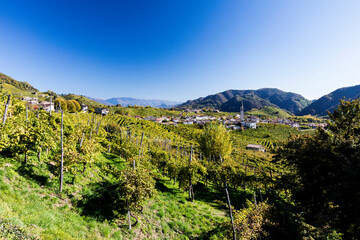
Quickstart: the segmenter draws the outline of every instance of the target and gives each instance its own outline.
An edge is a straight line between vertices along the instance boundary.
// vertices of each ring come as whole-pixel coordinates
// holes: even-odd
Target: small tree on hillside
[[[142,211],[142,203],[147,199],[153,196],[155,192],[155,181],[151,175],[149,170],[144,168],[140,167],[135,170],[132,166],[128,165],[128,166],[125,170],[121,172],[120,176],[120,180],[121,184],[118,186],[117,191],[120,197],[126,201],[127,212],[128,212],[129,229],[137,224],[138,220],[136,216],[131,213],[136,212]],[[131,216],[137,220],[134,224],[131,224],[130,217]]]
[[[63,111],[67,111],[67,103],[64,99],[58,98],[54,101],[54,108],[59,110],[61,108]]]
[[[223,159],[227,159],[232,149],[232,145],[230,141],[230,136],[225,127],[226,126],[210,123],[204,129],[199,139],[200,148],[206,157],[215,160],[217,164],[223,164]],[[233,233],[233,239],[235,240],[236,238],[235,228],[233,220],[232,210],[230,198],[227,186],[226,176],[222,175],[220,180],[223,182],[228,203],[229,211]]]
[[[70,100],[75,106],[76,107],[76,111],[80,111],[81,110],[81,106],[79,102],[76,100]]]
[[[230,136],[225,127],[225,126],[217,124],[211,123],[206,125],[199,139],[200,150],[204,153],[205,157],[215,159],[220,163],[220,155],[224,159],[228,157],[232,149],[232,145],[230,140]]]
[[[73,100],[68,100],[70,101],[66,101],[67,105],[67,108],[68,112],[73,113],[77,111],[77,107],[76,106],[73,102]]]

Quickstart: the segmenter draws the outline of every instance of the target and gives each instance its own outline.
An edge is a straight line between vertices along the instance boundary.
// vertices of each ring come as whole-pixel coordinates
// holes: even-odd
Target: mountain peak
[[[231,89],[212,95],[206,97],[202,97],[194,100],[190,100],[180,105],[179,107],[186,108],[214,108],[219,109],[223,111],[233,111],[237,112],[240,108],[240,102],[243,101],[245,110],[247,111],[253,108],[260,108],[266,106],[278,107],[286,110],[295,114],[301,111],[305,107],[310,104],[310,101],[306,99],[302,96],[298,94],[289,92],[285,92],[276,88],[262,88],[257,90],[237,90]]]

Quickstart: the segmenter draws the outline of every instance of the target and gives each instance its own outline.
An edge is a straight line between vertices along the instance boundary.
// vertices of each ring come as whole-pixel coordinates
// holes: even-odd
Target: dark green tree
[[[284,163],[289,169],[288,174],[282,177],[279,183],[281,187],[290,190],[293,197],[301,211],[305,213],[305,221],[317,227],[337,229],[344,233],[346,238],[353,239],[360,235],[360,206],[358,202],[360,198],[360,137],[359,133],[360,127],[360,99],[350,101],[342,100],[334,113],[330,114],[329,131],[320,128],[316,130],[315,135],[294,136],[283,146],[278,149],[276,155],[275,160]]]

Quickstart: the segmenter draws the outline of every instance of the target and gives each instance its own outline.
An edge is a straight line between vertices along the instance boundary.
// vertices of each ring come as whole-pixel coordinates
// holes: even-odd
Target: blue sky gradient
[[[175,1],[164,0],[98,1],[40,1],[0,0],[0,71],[20,81],[26,81],[43,92],[50,89],[58,93],[75,93],[99,98],[128,97],[184,101],[230,89],[254,89],[270,87],[298,93],[309,99],[315,99],[338,88],[360,84],[360,1],[350,0],[343,1],[327,0],[275,1],[259,0],[243,1],[239,0]]]

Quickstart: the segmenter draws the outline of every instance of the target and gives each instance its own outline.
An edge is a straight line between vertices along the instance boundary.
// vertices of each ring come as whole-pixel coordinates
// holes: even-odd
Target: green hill
[[[26,82],[24,82],[18,81],[2,73],[0,73],[0,87],[1,89],[11,91],[11,93],[19,95],[28,95],[35,92],[39,92],[38,89],[34,88],[33,86]]]
[[[350,100],[352,100],[360,97],[360,85],[356,85],[356,86],[341,88],[334,91],[326,95],[315,101],[311,104],[302,110],[298,115],[302,116],[311,114],[312,115],[322,116],[326,116],[328,111],[332,112],[339,104],[339,100],[344,98]]]
[[[259,109],[263,107],[264,106],[271,106],[275,107],[276,105],[273,104],[267,100],[261,98],[255,95],[250,93],[242,96],[236,96],[232,98],[226,102],[221,105],[220,108],[221,111],[230,112],[239,112],[240,110],[240,106],[243,104],[245,111],[247,110],[254,109]]]
[[[46,92],[41,92],[28,83],[24,82],[18,81],[0,72],[0,90],[7,91],[16,96],[36,96],[41,101],[50,101],[49,96],[55,98],[59,97],[68,100],[77,100],[79,103],[87,105],[90,108],[95,108],[106,107],[106,105],[102,104],[83,96],[74,94],[70,94],[59,96],[54,92],[49,90]]]
[[[274,106],[288,111],[295,114],[301,111],[302,109],[310,104],[310,101],[306,99],[301,95],[289,92],[285,92],[275,88],[262,88],[264,89],[252,90],[229,90],[209,96],[188,101],[178,106],[181,108],[188,108],[192,109],[197,108],[213,108],[220,109],[223,111],[234,111],[238,112],[240,108],[241,104],[235,97],[238,96],[243,98],[247,100],[247,106],[244,102],[245,111],[251,110],[254,105],[258,108],[266,106]]]
[[[278,118],[282,118],[284,119],[293,116],[292,114],[288,113],[288,112],[278,108],[269,106],[267,106],[260,109],[253,109],[249,111],[246,112],[246,114],[250,115],[254,115],[260,117],[268,117],[274,119]]]
[[[79,102],[80,104],[84,104],[88,106],[89,110],[91,108],[95,109],[96,108],[107,107],[109,106],[105,105],[93,100],[90,100],[90,99],[86,97],[81,95],[71,94],[66,94],[68,95],[63,95],[62,97],[67,100],[75,100]]]

